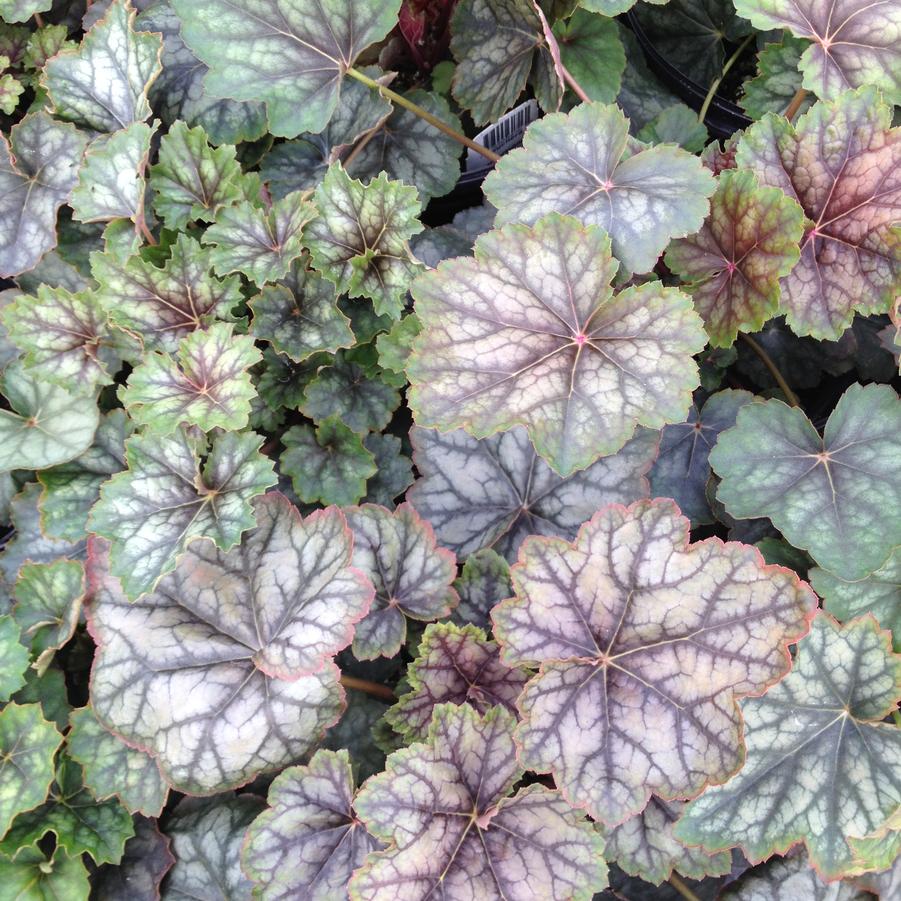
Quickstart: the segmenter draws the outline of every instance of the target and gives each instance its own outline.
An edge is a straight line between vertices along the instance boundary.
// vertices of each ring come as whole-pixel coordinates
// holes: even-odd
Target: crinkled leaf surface
[[[76,183],[78,172],[88,139],[73,126],[53,120],[42,110],[27,116],[10,130],[9,137],[0,135],[0,276],[7,277],[32,269],[46,252],[57,245],[56,225],[57,211],[68,198]]]
[[[651,269],[670,240],[696,232],[709,210],[708,199],[716,184],[697,158],[676,147],[667,145],[649,147],[629,136],[629,121],[617,106],[585,102],[566,114],[560,113],[547,116],[529,126],[521,149],[509,152],[485,181],[485,196],[498,208],[497,225],[518,221],[532,224],[551,211],[576,216],[584,225],[601,225],[611,236],[613,253],[627,271],[644,272]]]
[[[801,84],[801,77],[798,66],[802,53],[811,44],[784,32],[780,43],[768,43],[758,54],[757,75],[743,84],[743,95],[738,102],[750,118],[759,119],[769,112],[781,114],[788,106]],[[811,94],[803,101],[799,111],[804,113],[816,99]]]
[[[853,861],[847,838],[867,835],[881,827],[901,802],[901,729],[879,721],[894,709],[901,694],[901,657],[891,653],[889,637],[870,616],[840,626],[824,613],[815,618],[810,636],[800,643],[792,672],[762,698],[747,699],[742,705],[748,754],[743,769],[725,785],[710,788],[687,808],[674,833],[679,839],[714,850],[738,844],[753,863],[803,841],[817,870],[829,880],[838,877]]]
[[[341,165],[332,165],[317,189],[315,196],[320,215],[308,227],[306,237],[314,267],[336,285],[340,293],[347,293],[352,297],[367,297],[373,300],[376,312],[399,318],[406,293],[419,265],[410,255],[408,240],[424,228],[417,218],[422,208],[415,188],[390,179],[383,173],[366,184],[349,176]]]
[[[824,100],[835,100],[845,89],[869,85],[880,88],[892,103],[901,102],[901,9],[888,0],[751,0],[735,0],[735,11],[761,30],[787,29],[799,38],[808,38],[812,42],[801,56],[799,66],[803,75],[803,86]]]
[[[127,841],[120,864],[115,867],[107,866],[95,874],[91,884],[92,894],[96,894],[97,901],[121,901],[124,897],[137,901],[158,901],[161,881],[175,861],[170,849],[170,840],[160,833],[155,820],[137,815],[134,819],[135,835]]]
[[[571,538],[590,516],[607,503],[629,503],[649,495],[647,475],[657,453],[658,435],[642,428],[615,454],[601,458],[587,468],[566,477],[559,476],[536,453],[524,428],[518,427],[495,437],[478,440],[461,430],[445,433],[415,426],[411,431],[415,463],[420,475],[406,497],[435,529],[439,542],[465,558],[482,548],[492,548],[512,562],[526,535],[541,534]]]
[[[411,687],[386,714],[387,721],[409,740],[426,740],[434,708],[441,703],[470,704],[483,715],[492,706],[501,705],[515,715],[515,701],[528,679],[528,674],[523,668],[507,666],[500,661],[497,643],[488,640],[482,630],[471,625],[459,627],[452,623],[433,623],[426,628],[415,659],[408,668],[406,678]]]
[[[206,799],[186,798],[179,803],[166,825],[165,833],[170,839],[175,862],[163,885],[163,897],[178,899],[202,898],[211,901],[229,901],[250,898],[252,885],[241,870],[240,856],[243,839],[248,827],[264,806],[263,800],[255,795],[243,794],[238,796],[226,795]]]
[[[99,800],[117,796],[130,813],[142,813],[148,816],[160,816],[168,794],[168,787],[161,774],[156,759],[143,751],[130,747],[101,724],[89,706],[71,711],[70,720],[71,728],[67,738],[67,752],[71,758],[82,765],[85,784]]]
[[[367,612],[373,593],[371,584],[350,565],[352,540],[342,515],[334,509],[314,513],[303,520],[286,499],[273,493],[255,503],[257,525],[233,551],[219,551],[209,539],[192,543],[174,571],[151,593],[133,605],[108,571],[105,546],[96,544],[88,567],[92,594],[88,609],[89,625],[99,647],[92,672],[91,697],[95,713],[106,726],[156,756],[168,782],[181,790],[203,795],[246,783],[260,772],[274,770],[300,757],[337,720],[344,703],[331,657],[352,641],[353,625]]]
[[[650,471],[651,494],[655,497],[672,497],[677,503],[682,513],[690,518],[694,525],[714,522],[714,517],[707,500],[706,487],[711,473],[709,455],[721,432],[734,426],[739,409],[755,399],[749,391],[726,389],[709,397],[701,409],[694,404],[685,423],[667,425],[662,431],[659,453]]]
[[[54,777],[53,758],[63,739],[55,727],[44,719],[40,705],[9,703],[0,712],[0,830],[5,833],[14,817],[21,812],[29,810],[43,803]]]
[[[52,110],[55,115],[101,132],[113,132],[146,119],[151,112],[147,96],[149,86],[159,74],[162,43],[160,35],[136,32],[133,27],[136,14],[128,0],[113,0],[103,18],[89,30],[78,48],[64,50],[48,61],[41,81],[48,93]]]
[[[149,352],[129,376],[127,387],[120,392],[120,398],[136,424],[149,434],[170,434],[182,424],[197,426],[206,432],[217,427],[233,431],[247,426],[251,400],[255,394],[248,369],[263,358],[250,335],[234,335],[231,323],[214,323],[206,329],[194,331],[182,338],[175,357],[162,352]]]
[[[22,639],[27,637],[21,635],[20,624],[18,620],[9,615],[1,615],[0,620],[0,701],[6,701],[25,684],[25,673],[29,663],[29,652]]]
[[[790,569],[765,566],[756,548],[712,539],[689,545],[689,524],[671,501],[659,500],[603,508],[581,529],[574,543],[539,536],[526,539],[512,573],[516,596],[493,609],[494,632],[508,664],[542,664],[518,701],[522,721],[518,731],[522,763],[537,772],[551,772],[567,799],[603,822],[614,826],[643,809],[652,793],[666,799],[698,794],[708,782],[725,782],[742,763],[741,719],[735,697],[763,690],[789,671],[788,645],[806,632],[817,599]]]
[[[92,272],[99,285],[98,294],[114,323],[139,335],[148,350],[176,351],[181,338],[193,331],[208,326],[216,319],[228,319],[232,308],[242,301],[238,275],[220,280],[211,274],[213,249],[202,247],[185,233],[179,235],[171,250],[171,255],[161,268],[135,255],[122,262],[109,253],[94,253],[91,257]]]
[[[901,536],[901,448],[897,439],[901,429],[901,400],[890,386],[853,384],[844,393],[827,421],[822,438],[801,410],[775,400],[747,405],[739,414],[736,426],[721,435],[709,458],[712,466],[722,479],[716,495],[732,516],[742,519],[768,517],[794,547],[806,549],[819,565],[845,580],[861,579],[885,565]]]
[[[326,126],[338,103],[343,77],[363,50],[386,36],[397,22],[398,0],[367,0],[349,5],[338,0],[298,0],[286,7],[275,0],[171,0],[182,22],[181,34],[188,45],[210,69],[205,78],[205,87],[212,95],[240,100],[266,101],[270,131],[276,136],[293,137],[303,132],[319,133]]]
[[[778,311],[780,294],[779,279],[790,272],[800,257],[799,245],[804,229],[804,215],[798,203],[777,188],[760,187],[753,173],[747,170],[728,170],[720,174],[711,203],[711,213],[700,231],[693,236],[673,241],[666,253],[666,265],[682,278],[705,324],[712,347],[732,346],[740,331],[755,332]]]
[[[461,427],[480,438],[524,424],[538,453],[561,475],[567,476],[620,449],[640,425],[656,428],[685,417],[698,376],[693,355],[707,343],[700,320],[684,294],[655,281],[614,294],[610,285],[617,267],[610,254],[610,238],[598,227],[585,228],[574,218],[551,214],[532,228],[513,224],[480,236],[475,245],[475,258],[454,258],[418,278],[412,289],[423,330],[416,340],[406,369],[412,385],[409,402],[419,425],[445,429]]]
[[[303,898],[312,901],[326,901],[346,897],[346,887],[353,871],[362,866],[367,854],[384,846],[367,832],[353,811],[354,781],[350,758],[347,751],[318,750],[307,766],[288,767],[275,779],[269,791],[269,807],[248,828],[242,855],[243,868],[255,883],[255,897],[268,901]]]
[[[212,259],[216,272],[222,276],[238,270],[260,285],[286,277],[291,265],[303,252],[302,230],[316,214],[316,208],[306,200],[301,192],[295,192],[277,201],[267,210],[246,201],[224,209],[220,212],[214,225],[207,229],[203,238],[205,244],[213,244]]]
[[[795,333],[835,341],[850,324],[855,311],[866,314],[888,312],[901,284],[901,238],[891,229],[901,216],[901,129],[891,129],[891,108],[881,100],[876,88],[864,88],[840,95],[834,103],[818,102],[792,126],[783,116],[767,115],[743,134],[736,155],[737,165],[754,171],[761,184],[777,187],[800,203],[809,222],[802,240],[800,261],[782,281],[782,307]]]
[[[723,901],[797,901],[804,898],[813,901],[872,901],[872,895],[865,894],[853,885],[843,881],[825,884],[810,865],[807,854],[801,852],[782,857],[776,856],[755,867],[748,869],[735,881],[725,888],[720,897]]]
[[[440,705],[436,710],[428,740],[390,754],[385,772],[367,780],[357,797],[356,810],[372,834],[390,844],[387,850],[371,856],[350,882],[350,898],[377,901],[401,897],[427,897],[439,892],[450,898],[564,898],[587,901],[606,885],[606,866],[602,858],[603,842],[597,832],[555,792],[534,784],[509,797],[513,785],[522,774],[512,735],[515,718],[498,706],[482,717],[470,706]]]
[[[817,568],[810,571],[810,583],[823,600],[825,609],[842,622],[867,613],[872,613],[882,628],[892,632],[894,650],[901,653],[901,549],[896,549],[885,565],[862,580],[854,581],[844,581],[826,570]]]
[[[282,435],[282,442],[285,449],[280,458],[280,470],[291,478],[293,487],[299,498],[305,502],[342,505],[357,503],[366,493],[367,480],[377,472],[373,455],[363,444],[361,435],[346,426],[335,416],[322,421],[315,429],[307,425],[293,426]]]
[[[111,541],[111,575],[121,578],[125,593],[132,598],[151,590],[161,576],[173,570],[177,559],[195,538],[209,537],[224,551],[238,543],[243,532],[255,525],[250,500],[276,483],[271,462],[258,451],[263,441],[256,433],[227,433],[215,436],[209,444],[180,430],[168,437],[135,435],[126,443],[128,469],[113,476],[101,489],[101,496],[91,512],[90,529]]]
[[[457,593],[451,586],[456,574],[454,554],[437,546],[433,530],[406,502],[393,511],[369,504],[344,510],[354,535],[354,564],[367,574],[375,586],[376,593],[370,613],[357,625],[352,652],[361,661],[380,656],[393,657],[406,639],[406,617],[426,621],[446,617],[457,603]]]
[[[0,471],[19,469],[43,469],[73,459],[90,447],[99,422],[99,412],[93,394],[77,390],[72,392],[44,381],[36,374],[23,369],[19,364],[7,368],[0,377],[0,388],[12,409],[0,409]]]
[[[495,605],[513,594],[509,565],[506,560],[490,548],[484,548],[467,556],[459,576],[453,585],[460,598],[459,606],[452,613],[453,620],[461,624],[471,624],[486,630],[490,628],[490,611]]]

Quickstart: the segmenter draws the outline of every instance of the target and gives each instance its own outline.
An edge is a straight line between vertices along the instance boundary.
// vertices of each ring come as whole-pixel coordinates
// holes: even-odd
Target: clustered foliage
[[[738,70],[734,94],[752,122],[721,145],[648,69],[634,34],[615,19],[633,0],[0,0],[0,748],[0,898],[135,901],[155,898],[584,901],[594,898],[891,899],[901,894],[901,405],[896,389],[901,338],[901,74],[901,4],[882,0],[648,0],[631,17],[675,66],[712,91]],[[484,179],[483,196],[455,201],[466,139],[526,100],[537,118]],[[490,167],[470,146],[466,171]]]

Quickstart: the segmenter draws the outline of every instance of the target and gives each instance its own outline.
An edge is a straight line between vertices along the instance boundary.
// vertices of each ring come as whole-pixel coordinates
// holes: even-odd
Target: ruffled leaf
[[[484,548],[468,556],[454,585],[461,601],[452,614],[453,620],[461,624],[471,624],[486,630],[491,628],[490,611],[495,605],[513,594],[509,565],[505,559],[489,548]]]
[[[801,85],[801,77],[798,66],[802,53],[810,44],[785,32],[780,43],[768,43],[758,54],[757,75],[744,83],[742,96],[738,102],[750,118],[759,119],[769,112],[780,114],[787,108]],[[799,112],[805,112],[815,100],[812,95],[803,100]]]

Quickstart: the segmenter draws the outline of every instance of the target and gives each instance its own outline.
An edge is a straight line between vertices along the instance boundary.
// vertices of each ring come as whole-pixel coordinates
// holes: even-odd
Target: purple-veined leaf
[[[22,639],[28,637],[21,634],[21,626],[18,620],[8,614],[0,615],[0,702],[8,701],[12,695],[25,685],[26,681],[25,674],[29,664],[29,652]]]
[[[95,253],[91,255],[92,272],[99,285],[97,295],[104,304],[113,323],[138,335],[148,350],[176,351],[181,338],[194,331],[208,326],[217,319],[230,319],[230,310],[242,301],[239,276],[220,279],[212,275],[212,249],[201,247],[197,241],[182,232],[172,247],[170,256],[160,268],[136,255],[122,262],[110,253]]]
[[[496,211],[491,204],[484,202],[479,206],[468,208],[457,213],[451,222],[441,226],[426,229],[412,239],[412,246],[416,257],[430,268],[435,268],[442,260],[454,257],[471,255],[476,238],[493,227]]]
[[[406,639],[406,617],[427,622],[447,616],[458,602],[458,596],[451,586],[456,574],[454,554],[437,546],[433,529],[406,502],[393,511],[370,504],[345,509],[348,523],[354,534],[354,564],[368,575],[375,586],[376,593],[370,612],[357,626],[352,651],[359,660],[395,656]]]
[[[355,624],[366,614],[373,596],[372,585],[351,563],[352,537],[341,513],[331,508],[303,519],[283,496],[271,494],[254,502],[257,524],[236,549],[221,552],[209,539],[193,542],[175,568],[152,593],[132,604],[108,569],[108,544],[97,541],[89,559],[90,600],[87,608],[89,627],[99,646],[91,676],[91,701],[99,720],[130,743],[155,755],[169,784],[189,793],[208,794],[246,783],[259,773],[279,768],[303,755],[340,716],[344,698],[331,657],[351,642]]]
[[[367,47],[385,37],[397,22],[398,0],[365,0],[350,7],[338,0],[299,0],[286,9],[274,0],[171,0],[182,22],[181,33],[186,43],[210,69],[205,78],[205,89],[215,96],[266,102],[271,134],[291,138],[303,132],[322,132],[338,104],[343,76]]]
[[[711,212],[700,231],[692,236],[674,241],[666,251],[665,264],[683,279],[705,324],[712,347],[732,346],[739,331],[754,332],[778,312],[780,294],[779,279],[790,272],[800,258],[799,243],[804,231],[804,215],[798,203],[777,188],[760,187],[752,171],[729,170],[719,174],[716,191],[711,200]]]
[[[802,53],[810,46],[808,42],[783,32],[781,40],[777,43],[768,43],[758,52],[757,76],[744,82],[742,96],[738,102],[750,118],[759,119],[769,112],[780,114],[787,108],[801,85],[801,77],[798,66]],[[805,112],[817,98],[811,95],[803,100],[799,112]]]
[[[0,18],[7,23],[27,22],[35,13],[42,13],[48,11],[52,5],[52,0],[0,0]]]
[[[787,646],[806,632],[816,604],[815,594],[792,571],[765,565],[756,548],[713,539],[689,545],[689,523],[670,500],[658,500],[603,507],[581,530],[572,544],[554,538],[532,537],[525,541],[512,572],[515,596],[496,607],[491,616],[505,663],[542,666],[517,701],[522,720],[517,734],[523,765],[538,772],[551,772],[567,799],[604,823],[615,826],[643,809],[652,793],[666,799],[696,796],[707,784],[724,782],[740,767],[743,755],[737,697],[762,691],[786,674],[791,664]]]
[[[415,188],[390,179],[383,173],[364,184],[348,175],[339,163],[331,166],[316,190],[315,199],[320,214],[307,229],[306,238],[315,268],[336,285],[338,292],[372,299],[377,314],[399,318],[403,307],[403,301],[412,279],[420,267],[409,251],[408,240],[424,228],[417,218],[422,208]]]
[[[640,425],[656,428],[685,418],[698,377],[694,355],[707,343],[702,324],[687,296],[656,281],[614,294],[610,285],[617,267],[610,254],[610,239],[599,227],[584,227],[571,217],[549,214],[533,228],[513,224],[480,236],[475,245],[475,256],[448,260],[418,278],[412,289],[423,330],[415,340],[406,371],[411,381],[410,402],[418,426],[461,428],[480,438],[524,424],[536,450],[559,474],[567,476],[620,449]]]
[[[151,112],[147,96],[149,87],[161,71],[160,61],[162,42],[159,35],[136,32],[133,27],[136,13],[128,0],[113,0],[103,18],[89,30],[78,48],[64,50],[48,61],[42,76],[42,86],[46,88],[54,115],[100,132],[114,132],[147,119]]]
[[[0,390],[12,409],[0,409],[0,471],[19,469],[41,470],[73,459],[90,447],[99,422],[99,412],[94,394],[76,386],[73,392],[40,379],[39,374],[26,370],[18,363],[8,367],[0,376]]]
[[[284,901],[301,898],[311,901],[336,901],[346,897],[346,888],[353,871],[360,867],[369,853],[384,846],[367,832],[353,811],[354,779],[348,751],[319,750],[307,765],[287,768],[275,779],[269,790],[269,807],[254,820],[247,832],[242,853],[243,868],[255,884],[254,897],[266,901]]]
[[[275,201],[269,210],[247,201],[220,210],[215,223],[204,232],[203,244],[214,245],[211,256],[214,268],[219,275],[241,272],[260,285],[282,279],[288,274],[292,262],[303,254],[302,229],[316,216],[316,209],[301,192],[295,192]]]
[[[241,869],[240,858],[243,839],[248,827],[264,806],[263,799],[251,794],[231,795],[224,794],[213,798],[185,798],[179,803],[165,827],[165,833],[170,839],[175,862],[163,885],[163,896],[168,899],[208,899],[212,901],[250,901],[252,885]]]
[[[163,352],[149,352],[132,372],[119,396],[134,422],[148,434],[168,435],[184,424],[196,426],[207,432],[216,427],[237,431],[247,425],[250,412],[250,402],[255,394],[248,369],[262,359],[262,353],[256,347],[252,335],[234,335],[231,323],[214,323],[206,329],[194,331],[182,338],[175,358]]]
[[[68,29],[65,24],[40,26],[30,35],[22,61],[25,69],[35,71],[43,69],[47,61],[63,49],[75,47],[74,42],[68,41]]]
[[[901,803],[901,728],[880,721],[895,709],[901,694],[901,656],[891,653],[890,638],[871,617],[861,617],[841,627],[824,612],[815,618],[810,635],[800,643],[791,673],[763,697],[747,699],[742,704],[747,754],[743,769],[725,785],[712,787],[687,807],[674,832],[680,840],[714,850],[738,845],[754,864],[803,840],[816,871],[829,880],[839,877],[854,861],[848,838],[866,836],[883,826]]]
[[[0,135],[0,276],[9,277],[32,269],[46,253],[57,245],[56,221],[58,208],[67,201],[75,184],[88,139],[73,126],[53,120],[43,110],[28,115],[10,130],[9,137]]]
[[[129,746],[100,723],[90,706],[72,710],[70,717],[71,728],[67,737],[67,754],[83,767],[84,782],[98,800],[116,796],[130,813],[142,813],[148,816],[159,816],[168,796],[168,786],[163,778],[156,760],[147,753]]]
[[[800,57],[799,67],[803,75],[803,87],[825,100],[836,100],[845,89],[869,85],[882,89],[891,103],[901,102],[901,9],[889,0],[735,0],[735,11],[761,30],[786,29],[798,37],[810,39],[811,43]]]
[[[485,196],[498,208],[497,225],[518,221],[532,225],[551,211],[576,216],[583,224],[602,226],[612,238],[612,251],[627,272],[648,272],[671,239],[696,232],[710,209],[707,198],[713,193],[716,183],[697,158],[676,147],[666,145],[650,147],[629,136],[629,121],[617,106],[585,102],[566,114],[560,113],[547,116],[528,127],[522,148],[509,152],[485,181]],[[564,251],[572,253],[572,243]]]
[[[739,410],[755,398],[747,391],[726,389],[710,396],[700,409],[694,404],[685,423],[666,425],[661,436],[659,453],[650,471],[651,494],[655,497],[672,497],[686,516],[696,525],[711,523],[715,520],[706,497],[706,486],[711,473],[709,455],[721,432],[734,426]]]
[[[901,217],[901,129],[891,129],[891,107],[882,101],[876,88],[869,87],[842,94],[833,103],[817,102],[793,126],[785,117],[769,114],[742,135],[735,158],[739,167],[752,170],[761,184],[779,188],[800,203],[808,222],[801,244],[801,260],[781,282],[781,303],[789,325],[798,334],[836,341],[850,324],[855,311],[865,314],[888,312],[901,284],[901,236],[891,228]]]
[[[152,589],[161,577],[173,569],[177,559],[195,538],[210,538],[225,551],[239,542],[243,532],[255,525],[250,501],[276,483],[271,461],[260,453],[261,437],[253,433],[217,435],[209,443],[180,430],[168,437],[136,435],[126,442],[128,469],[113,476],[101,489],[101,496],[92,510],[88,528],[111,541],[110,566],[112,575],[121,578],[125,593],[132,599]]]
[[[356,811],[372,834],[390,845],[385,851],[373,854],[351,880],[349,895],[355,901],[387,901],[398,898],[424,898],[440,893],[449,898],[510,899],[560,898],[587,901],[606,885],[606,866],[602,858],[603,840],[584,818],[567,804],[560,793],[535,784],[510,797],[511,789],[522,773],[513,739],[514,717],[499,706],[482,716],[470,706],[446,704],[436,708],[428,740],[394,752],[388,758],[385,772],[367,780],[357,796]]]
[[[403,494],[413,481],[412,460],[402,452],[402,440],[395,435],[372,433],[365,437],[363,442],[365,449],[373,455],[377,469],[375,475],[367,479],[364,502],[375,504],[394,509],[396,499]]]
[[[614,862],[627,873],[656,885],[668,879],[674,871],[681,875],[698,880],[710,875],[717,876],[731,871],[731,857],[727,852],[710,854],[700,849],[686,847],[672,836],[672,829],[685,805],[676,801],[665,802],[653,796],[644,810],[612,829],[601,829],[605,839],[605,859]]]
[[[530,675],[522,668],[508,666],[500,661],[497,643],[488,640],[482,630],[471,625],[459,627],[452,623],[435,623],[427,626],[418,649],[417,657],[409,666],[406,676],[410,688],[386,714],[386,720],[409,740],[426,740],[434,708],[441,703],[470,704],[483,715],[494,705],[502,706],[515,715],[515,702]]]
[[[175,861],[170,849],[169,839],[160,833],[155,820],[138,816],[134,820],[135,835],[126,842],[120,865],[103,867],[92,879],[92,896],[96,895],[96,901],[122,901],[125,897],[132,901],[160,901],[160,883]]]
[[[776,400],[746,405],[740,412],[735,427],[722,433],[710,456],[711,466],[722,479],[716,494],[730,515],[743,520],[767,516],[793,546],[807,550],[818,564],[843,580],[858,580],[883,567],[899,542],[901,531],[901,400],[890,385],[850,385],[827,420],[822,438],[801,410]]]
[[[469,623],[487,631],[491,627],[490,612],[495,605],[513,594],[509,565],[505,559],[490,548],[484,548],[468,555],[454,586],[460,598],[459,606],[452,612],[452,619],[462,625]]]

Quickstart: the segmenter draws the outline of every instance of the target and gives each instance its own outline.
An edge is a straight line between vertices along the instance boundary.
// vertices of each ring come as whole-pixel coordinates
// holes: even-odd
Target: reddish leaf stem
[[[668,881],[676,891],[689,901],[701,901],[698,897],[684,882],[674,871],[669,877]]]
[[[803,103],[808,93],[803,87],[799,87],[785,111],[784,116],[790,121],[792,121]]]
[[[563,64],[558,42],[542,9],[537,0],[533,0],[533,6],[541,22],[545,40],[559,78],[572,89],[582,102],[590,102],[590,98],[574,77]]]
[[[381,700],[391,703],[397,700],[394,691],[387,686],[368,680],[341,673],[340,682],[344,687],[366,693]]]
[[[780,371],[763,347],[756,340],[741,332],[740,336],[758,356],[764,364],[792,407],[801,407],[798,397],[793,391]]]

